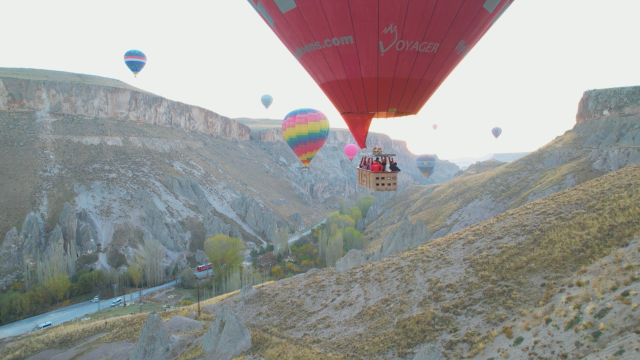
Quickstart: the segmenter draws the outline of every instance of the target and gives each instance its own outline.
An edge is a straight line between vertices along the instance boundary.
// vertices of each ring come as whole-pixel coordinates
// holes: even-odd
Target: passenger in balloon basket
[[[386,167],[387,163],[386,157],[383,157],[380,163],[382,167],[382,170],[380,171],[386,171]]]
[[[399,172],[401,171],[397,165],[397,162],[393,161],[395,162],[391,162],[391,165],[389,167],[390,171]]]
[[[382,166],[380,163],[378,158],[377,157],[372,165],[371,164],[370,171],[373,172],[381,172],[382,170]]]

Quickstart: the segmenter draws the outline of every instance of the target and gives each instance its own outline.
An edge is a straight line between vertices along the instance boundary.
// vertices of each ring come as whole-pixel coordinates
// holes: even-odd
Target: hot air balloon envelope
[[[416,164],[418,168],[423,174],[424,177],[428,177],[433,173],[436,163],[436,157],[432,155],[425,154],[420,156],[416,159]]]
[[[503,130],[499,127],[494,127],[491,131],[493,135],[496,139],[501,135],[502,131]]]
[[[130,50],[125,53],[124,58],[125,63],[129,69],[133,72],[134,75],[137,75],[144,67],[146,65],[147,59],[144,53],[138,50]]]
[[[436,130],[438,126],[436,125],[438,124],[433,124],[432,127],[435,131]]]
[[[312,109],[299,109],[291,112],[286,116],[282,124],[282,131],[284,138],[287,143],[305,166],[309,166],[310,162],[324,144],[328,136],[329,130],[329,122],[326,116],[322,112]]]
[[[359,146],[365,148],[369,126],[373,118],[389,118],[417,114],[446,78],[483,36],[497,19],[514,0],[322,0],[247,0],[321,88],[343,117]]]
[[[355,156],[356,156],[358,152],[358,148],[356,145],[352,144],[349,144],[344,147],[344,152],[351,162]]]
[[[270,95],[266,94],[261,97],[261,101],[265,108],[268,109],[272,103],[273,101],[273,97]]]

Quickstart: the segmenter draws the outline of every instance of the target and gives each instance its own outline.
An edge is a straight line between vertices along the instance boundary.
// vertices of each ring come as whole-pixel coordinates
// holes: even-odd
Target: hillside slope
[[[500,166],[492,160],[472,166],[459,176],[443,184],[423,187],[419,186],[409,188],[401,192],[384,205],[373,209],[365,234],[370,242],[367,250],[372,253],[379,247],[383,240],[402,220],[409,219],[412,223],[422,219],[435,238],[442,237],[499,214],[592,179],[611,171],[640,162],[640,108],[637,104],[640,100],[640,87],[586,91],[580,106],[575,127],[542,148],[506,165]],[[616,104],[615,110],[607,111],[605,116],[593,117],[588,120],[583,120],[585,109],[598,108],[597,113],[604,112],[599,106],[609,108],[608,104]]]
[[[634,303],[640,299],[629,292],[637,289],[639,259],[637,241],[629,245],[640,233],[640,165],[635,165],[549,196],[401,254],[340,273],[329,269],[294,277],[264,288],[248,301],[233,305],[241,317],[255,329],[276,337],[281,333],[301,346],[316,346],[324,351],[342,354],[349,358],[381,356],[385,358],[408,357],[427,343],[437,345],[450,360],[491,352],[489,345],[500,337],[523,336],[528,342],[516,347],[501,346],[516,359],[524,346],[531,346],[535,326],[521,327],[517,319],[536,312],[552,313],[546,324],[536,324],[538,332],[555,323],[562,331],[571,330],[571,337],[578,339],[591,334],[589,327],[573,329],[574,325],[582,325],[568,309],[571,304],[574,312],[592,315],[593,310],[580,309],[573,298],[579,295],[585,307],[592,301],[596,309],[607,307],[607,302],[627,291],[615,305],[616,320],[605,325],[599,345],[618,335],[630,336],[634,341],[639,337],[632,332],[638,326]],[[599,281],[582,284],[577,292],[565,286],[579,278],[596,272],[587,267],[610,254],[615,261],[604,259],[597,266],[610,266]],[[567,297],[554,315],[555,294],[562,293]],[[535,350],[541,355],[549,356],[560,347],[556,345]],[[541,334],[537,337],[551,344],[549,335]],[[577,350],[591,352],[598,348],[592,347]],[[564,351],[571,352],[568,340]]]
[[[640,163],[551,195],[403,253],[341,273],[332,269],[316,270],[261,287],[251,295],[219,298],[205,308],[205,315],[199,319],[207,328],[221,303],[233,309],[250,329],[253,343],[247,353],[267,359],[463,359],[526,359],[633,359],[637,358],[640,324],[638,320],[640,249]],[[129,316],[112,321],[65,326],[16,338],[0,354],[8,358],[22,358],[44,350],[82,345],[85,338],[104,331],[108,335],[92,345],[94,349],[103,342],[120,341],[113,346],[133,348],[131,339],[140,333],[145,316]],[[181,349],[181,360],[202,357],[201,343],[192,336]],[[163,314],[165,320],[178,312]],[[186,315],[192,308],[178,311]],[[202,337],[204,330],[194,334]]]

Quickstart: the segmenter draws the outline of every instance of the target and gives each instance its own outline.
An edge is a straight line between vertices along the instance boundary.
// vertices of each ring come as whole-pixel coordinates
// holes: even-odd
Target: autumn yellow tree
[[[288,270],[292,272],[295,270],[295,264],[292,262],[287,262],[285,266],[287,270]]]
[[[144,260],[138,255],[131,265],[127,268],[126,272],[130,279],[137,289],[142,282],[144,265]]]
[[[283,271],[279,266],[275,266],[272,270],[272,274],[277,278],[279,278],[283,276]]]
[[[222,234],[219,234],[207,239],[204,244],[204,251],[208,257],[212,265],[215,274],[218,279],[223,279],[230,273],[232,269],[243,263],[243,254],[245,250],[244,242],[240,239],[227,236]]]

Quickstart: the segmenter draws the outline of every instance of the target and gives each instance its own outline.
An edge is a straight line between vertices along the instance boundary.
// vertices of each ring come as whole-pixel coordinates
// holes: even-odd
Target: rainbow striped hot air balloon
[[[282,124],[282,131],[284,138],[287,143],[305,166],[309,166],[311,161],[326,141],[329,131],[329,122],[326,116],[322,112],[312,109],[305,108],[292,111],[285,118]]]
[[[124,58],[125,63],[129,69],[133,72],[134,75],[137,75],[144,67],[146,65],[147,59],[144,53],[138,50],[130,50],[125,53]]]

